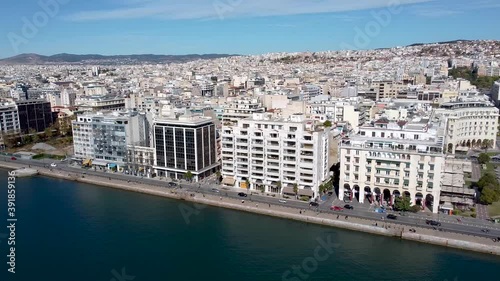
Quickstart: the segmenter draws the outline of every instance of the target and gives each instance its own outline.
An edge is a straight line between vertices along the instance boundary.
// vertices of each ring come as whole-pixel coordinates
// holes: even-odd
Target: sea
[[[17,178],[9,181],[7,171],[0,169],[0,280],[37,281],[133,281],[204,280],[211,281],[308,280],[351,281],[394,280],[437,281],[500,280],[500,257],[401,240],[395,238],[379,236],[224,209],[91,185],[45,177]],[[8,210],[8,190],[15,190],[15,198],[11,195],[11,209]]]

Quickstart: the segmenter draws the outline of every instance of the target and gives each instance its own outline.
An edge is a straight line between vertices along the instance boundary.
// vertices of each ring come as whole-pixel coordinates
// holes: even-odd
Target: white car
[[[53,167],[57,167],[57,164],[53,163],[51,163],[50,166]]]
[[[287,201],[283,199],[280,199],[279,202],[282,203],[286,203]]]

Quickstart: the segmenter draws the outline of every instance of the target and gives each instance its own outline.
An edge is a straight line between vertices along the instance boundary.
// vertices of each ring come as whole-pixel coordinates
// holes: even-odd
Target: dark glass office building
[[[216,131],[214,123],[211,118],[201,117],[182,117],[179,119],[173,119],[159,120],[155,122],[154,128],[155,167],[158,176],[179,179],[184,179],[187,172],[190,171],[193,176],[193,180],[200,180],[216,172],[218,166],[216,149]]]
[[[22,133],[27,134],[32,129],[38,132],[42,132],[53,124],[53,117],[50,102],[43,100],[25,100],[23,101],[17,101],[16,103],[18,108],[19,116],[20,128]]]

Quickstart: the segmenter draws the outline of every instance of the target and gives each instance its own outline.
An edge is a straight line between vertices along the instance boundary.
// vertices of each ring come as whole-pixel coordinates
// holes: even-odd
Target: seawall
[[[209,195],[203,197],[199,194],[193,197],[189,195],[190,192],[175,191],[170,189],[156,187],[156,189],[143,187],[137,184],[133,185],[125,181],[109,180],[106,176],[98,177],[93,175],[88,177],[72,173],[68,174],[64,173],[53,172],[48,169],[38,167],[37,169],[40,175],[57,178],[100,186],[113,188],[157,196],[205,205],[213,206],[271,216],[279,218],[287,219],[327,226],[380,235],[396,237],[407,240],[460,249],[495,255],[500,255],[500,246],[484,244],[466,240],[467,236],[463,236],[464,239],[457,239],[440,237],[426,234],[407,232],[403,231],[403,226],[388,228],[373,225],[375,221],[369,224],[357,223],[351,220],[337,220],[315,216],[313,212],[307,211],[314,215],[307,215],[294,213],[285,211],[278,207],[264,208],[253,207],[253,203],[247,202],[243,203],[225,198],[221,201],[219,197]],[[12,163],[0,162],[0,167],[8,169],[19,169],[22,165]]]

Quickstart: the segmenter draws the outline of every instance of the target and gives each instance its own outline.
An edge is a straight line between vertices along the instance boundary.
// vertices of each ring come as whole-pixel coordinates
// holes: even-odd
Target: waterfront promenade
[[[381,235],[391,236],[399,238],[479,252],[500,255],[500,246],[489,238],[435,230],[416,226],[407,226],[388,221],[372,220],[352,217],[347,214],[320,213],[306,208],[302,209],[274,204],[265,204],[245,199],[225,197],[217,193],[211,194],[186,189],[178,189],[166,188],[164,183],[160,182],[156,185],[123,179],[124,180],[98,175],[84,175],[80,173],[69,173],[63,170],[40,167],[35,167],[41,175],[114,188],[180,200],[179,216],[185,216],[181,209],[195,209],[202,211],[199,204],[214,206],[272,216],[280,218],[291,219],[299,221],[348,229]],[[23,164],[12,162],[0,162],[0,167],[11,169],[18,169],[27,166]],[[415,233],[409,230],[415,228]]]

